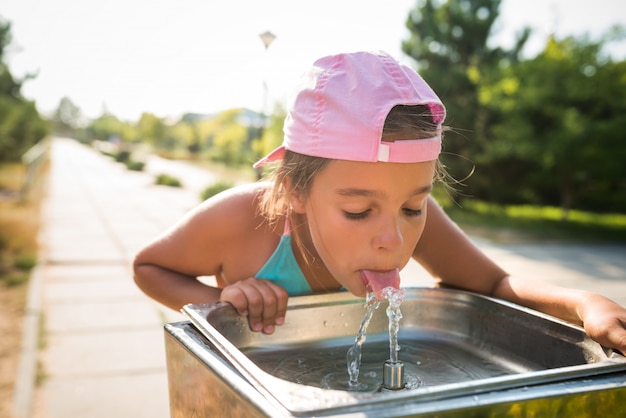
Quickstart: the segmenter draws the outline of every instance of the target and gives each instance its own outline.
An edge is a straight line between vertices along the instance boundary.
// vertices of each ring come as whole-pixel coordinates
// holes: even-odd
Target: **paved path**
[[[180,315],[151,301],[136,288],[132,280],[130,264],[134,253],[146,242],[175,222],[180,216],[199,202],[197,191],[206,175],[207,186],[212,180],[211,175],[160,161],[143,173],[131,172],[90,148],[68,139],[55,139],[52,146],[52,161],[47,198],[43,212],[42,253],[40,263],[33,276],[31,298],[31,312],[41,313],[44,345],[35,355],[46,377],[30,399],[27,386],[22,388],[19,409],[24,417],[51,418],[169,417],[167,381],[162,324],[183,319]],[[610,296],[626,306],[626,246],[496,245],[477,240],[478,244],[511,272],[561,284],[591,289]],[[193,187],[179,189],[153,185],[155,171],[167,171]],[[425,275],[413,263],[403,273],[405,285],[417,284]],[[30,376],[21,376],[26,382]]]
[[[56,139],[52,146],[51,156],[52,162],[46,203],[42,214],[43,220],[40,300],[43,319],[44,348],[39,352],[39,360],[46,378],[35,394],[34,416],[44,418],[95,417],[169,417],[169,410],[162,323],[182,319],[177,313],[159,306],[143,295],[133,284],[130,265],[133,255],[146,241],[166,229],[185,212],[198,203],[198,195],[187,190],[154,185],[154,175],[127,171],[125,167],[72,140]]]

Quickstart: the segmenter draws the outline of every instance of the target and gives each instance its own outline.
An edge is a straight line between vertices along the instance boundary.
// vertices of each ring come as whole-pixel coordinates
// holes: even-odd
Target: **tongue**
[[[398,290],[400,286],[400,280],[399,271],[396,267],[396,269],[384,272],[368,270],[361,270],[361,277],[367,291],[375,293],[377,299],[380,300],[384,299],[383,290],[387,287],[391,287]]]

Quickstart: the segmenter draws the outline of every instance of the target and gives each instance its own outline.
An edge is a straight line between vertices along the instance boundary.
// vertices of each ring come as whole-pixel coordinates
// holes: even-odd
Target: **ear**
[[[289,204],[292,211],[296,213],[303,214],[305,213],[305,199],[303,195],[292,187],[291,179],[288,176],[284,181],[283,185],[287,192]]]
[[[299,214],[304,214],[305,212],[304,198],[301,193],[296,192],[292,190],[289,194],[289,200],[290,206],[292,211]]]

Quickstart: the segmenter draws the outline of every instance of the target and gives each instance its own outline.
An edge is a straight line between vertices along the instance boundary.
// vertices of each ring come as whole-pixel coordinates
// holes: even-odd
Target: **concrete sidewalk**
[[[38,274],[43,344],[38,359],[44,378],[33,399],[33,416],[44,418],[93,417],[169,417],[169,410],[162,323],[183,319],[180,315],[153,302],[139,291],[132,280],[131,265],[133,255],[144,243],[164,230],[199,202],[198,194],[187,190],[154,185],[154,177],[150,174],[127,171],[125,167],[89,148],[71,140],[54,139],[51,152],[51,167],[47,197],[43,212],[42,252]]]
[[[154,185],[154,172],[131,172],[94,150],[71,140],[55,139],[52,146],[52,162],[47,197],[43,212],[42,255],[31,284],[31,312],[44,318],[41,323],[44,345],[34,354],[45,377],[32,396],[24,388],[18,406],[23,417],[50,418],[170,417],[162,324],[184,319],[181,315],[151,301],[134,286],[130,265],[134,253],[147,241],[163,231],[199,202],[197,190],[203,172],[186,171],[195,187],[180,189]],[[513,273],[556,283],[595,290],[626,304],[626,246],[561,246],[555,245],[497,246],[487,242],[476,241],[482,248]],[[426,276],[417,265],[411,264],[403,273],[403,285],[413,285]],[[212,181],[210,174],[206,173],[207,185]],[[26,381],[32,381],[32,376],[20,376]]]

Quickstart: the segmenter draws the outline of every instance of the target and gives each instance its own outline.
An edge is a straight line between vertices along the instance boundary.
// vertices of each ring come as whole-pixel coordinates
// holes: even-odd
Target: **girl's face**
[[[390,271],[396,268],[401,269],[407,264],[423,231],[426,217],[426,204],[434,176],[435,162],[415,163],[371,163],[334,160],[316,175],[308,197],[297,196],[292,199],[292,207],[295,212],[306,215],[311,241],[317,253],[335,279],[350,292],[358,296],[365,296],[366,290],[360,275],[360,270]]]

